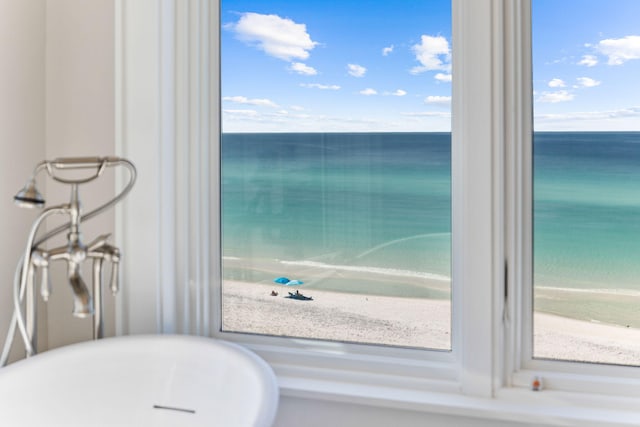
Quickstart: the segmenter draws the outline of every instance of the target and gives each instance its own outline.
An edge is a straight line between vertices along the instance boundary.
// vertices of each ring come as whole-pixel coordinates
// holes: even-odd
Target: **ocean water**
[[[534,308],[540,311],[585,320],[640,328],[640,132],[557,132],[553,133],[536,133],[534,137],[534,275]]]
[[[225,262],[224,277],[252,281],[265,281],[286,273],[306,282],[305,286],[352,292],[414,296],[446,297],[450,273],[451,193],[450,163],[450,137],[449,133],[417,134],[405,133],[329,134],[222,134],[222,157],[223,249],[227,261],[239,258],[241,262]],[[447,284],[437,291],[420,285],[428,278]]]
[[[222,138],[222,194],[224,278],[267,283],[282,274],[304,281],[309,288],[401,296],[449,298],[451,268],[451,139],[449,133],[224,134]],[[639,310],[631,306],[622,309],[623,318],[607,318],[612,303],[593,310],[582,310],[615,295],[640,297],[640,133],[556,133],[536,133],[534,140],[534,278],[536,309],[579,318],[592,318],[619,323],[640,323]],[[581,307],[575,307],[574,300],[585,300]]]
[[[640,133],[587,132],[583,133],[536,133],[534,141],[534,259],[535,283],[539,285],[564,288],[640,290]]]

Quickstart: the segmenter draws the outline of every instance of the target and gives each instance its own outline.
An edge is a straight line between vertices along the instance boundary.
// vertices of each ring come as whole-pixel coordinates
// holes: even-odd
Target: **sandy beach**
[[[534,344],[537,357],[553,359],[559,358],[563,359],[602,363],[640,365],[640,329],[572,319],[544,313],[535,313],[536,330],[534,336]]]
[[[438,300],[354,294],[300,288],[304,295],[313,297],[313,301],[303,301],[287,298],[288,290],[295,293],[295,289],[282,286],[231,281],[225,281],[223,311],[225,330],[233,331],[356,342],[442,349],[450,349],[450,303],[445,300]],[[278,292],[278,296],[271,296],[272,289]]]
[[[296,289],[276,285],[235,281],[225,281],[223,311],[225,330],[240,332],[379,344],[449,350],[451,346],[450,335],[451,314],[449,301],[445,300],[352,294],[322,290],[300,288],[302,294],[313,297],[313,301],[303,301],[287,298],[288,292]],[[620,364],[640,364],[640,329],[571,319],[549,314],[535,313],[536,329],[534,339],[536,357]],[[278,296],[271,296],[272,291],[278,292]]]

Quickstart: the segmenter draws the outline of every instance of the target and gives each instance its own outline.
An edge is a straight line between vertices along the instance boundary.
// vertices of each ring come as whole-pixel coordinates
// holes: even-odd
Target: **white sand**
[[[535,313],[534,351],[536,356],[542,358],[576,360],[590,362],[640,365],[640,329],[576,320],[543,313]]]
[[[306,289],[299,289],[303,294],[314,298],[312,302],[285,298],[289,290],[295,293],[295,289],[282,286],[225,281],[223,311],[225,330],[263,334],[357,342],[443,349],[450,349],[450,305],[448,301],[424,299],[361,295]],[[278,291],[279,296],[270,296],[272,290]]]
[[[376,344],[383,344],[438,349],[450,349],[450,335],[451,315],[449,302],[445,300],[362,295],[299,288],[304,295],[313,297],[313,301],[303,301],[287,298],[288,291],[294,292],[295,288],[266,284],[225,281],[223,311],[225,330],[240,332]],[[536,312],[534,344],[535,357],[620,364],[640,364],[640,329],[614,326],[577,320]],[[278,292],[279,296],[270,296],[272,290]]]

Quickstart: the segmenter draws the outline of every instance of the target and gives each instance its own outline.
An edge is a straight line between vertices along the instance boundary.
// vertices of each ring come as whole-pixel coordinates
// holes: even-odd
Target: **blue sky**
[[[449,0],[366,1],[342,0],[269,1],[261,0],[221,0],[223,132],[449,131],[451,119],[451,8]],[[534,99],[537,130],[640,130],[640,18],[640,0],[534,0]]]
[[[640,0],[532,0],[535,130],[631,130],[640,131]]]

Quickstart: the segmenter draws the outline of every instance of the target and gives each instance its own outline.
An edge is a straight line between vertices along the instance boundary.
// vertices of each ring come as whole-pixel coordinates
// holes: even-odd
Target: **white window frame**
[[[453,14],[456,28],[476,27],[476,37],[465,37],[453,32],[453,82],[452,165],[452,246],[453,250],[452,285],[452,352],[420,350],[312,340],[258,336],[227,332],[214,332],[214,336],[245,344],[262,356],[274,366],[285,389],[296,396],[315,387],[321,388],[326,396],[326,385],[330,378],[343,384],[346,377],[360,390],[368,389],[365,394],[379,393],[381,388],[388,389],[393,384],[402,385],[394,392],[395,396],[423,390],[453,393],[459,391],[471,396],[490,397],[493,393],[494,384],[492,347],[485,344],[495,340],[493,287],[502,282],[502,263],[493,260],[504,258],[495,252],[502,250],[502,244],[494,235],[500,226],[495,213],[501,210],[501,202],[490,196],[498,190],[495,172],[500,170],[500,161],[495,145],[500,142],[496,133],[500,131],[494,116],[499,107],[493,92],[496,84],[489,85],[477,83],[501,78],[493,72],[497,63],[482,61],[494,47],[492,26],[480,27],[479,22],[495,22],[494,8],[486,8],[487,0],[468,2],[453,1]],[[478,66],[463,68],[456,67],[462,52],[473,52]],[[212,330],[220,331],[220,312],[213,316],[216,322]],[[473,135],[474,144],[462,143]],[[462,91],[455,89],[463,86],[474,90]],[[492,106],[487,109],[487,99]],[[340,391],[341,399],[346,391]]]
[[[531,156],[530,0],[452,0],[453,34],[452,223],[453,235],[452,352],[439,352],[220,332],[221,260],[218,152],[220,127],[219,46],[219,1],[206,0],[116,0],[116,115],[117,151],[135,162],[140,172],[134,195],[118,207],[116,218],[123,253],[123,288],[117,304],[117,334],[156,333],[188,333],[212,336],[242,343],[263,357],[275,368],[284,395],[496,419],[526,421],[539,425],[549,424],[578,425],[618,422],[625,425],[640,424],[639,369],[536,361],[528,357],[531,325],[530,274]],[[528,388],[533,375],[542,375],[547,390],[535,394]]]
[[[512,34],[504,40],[507,56],[515,60],[504,62],[507,75],[506,101],[517,107],[509,109],[505,122],[507,135],[505,168],[506,172],[505,191],[507,198],[507,259],[509,267],[508,288],[508,324],[504,327],[507,338],[505,352],[507,371],[507,384],[518,387],[528,387],[533,377],[541,377],[546,389],[580,392],[585,391],[617,396],[640,396],[640,368],[603,364],[545,360],[533,358],[533,188],[533,155],[532,151],[533,123],[532,55],[523,53],[532,51],[531,4],[534,0],[510,2],[504,11],[512,16],[504,21],[509,25],[516,25],[521,31],[507,29],[506,34]]]

